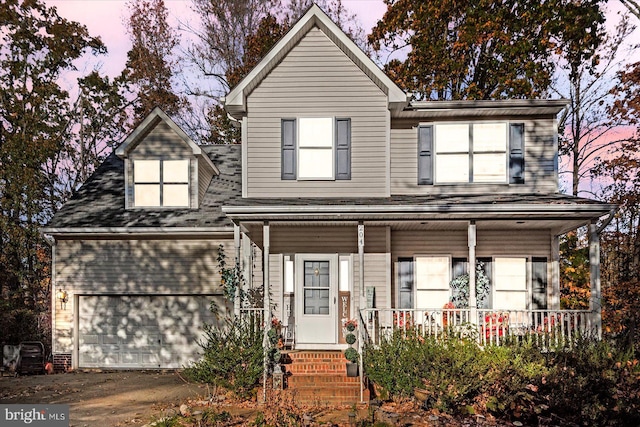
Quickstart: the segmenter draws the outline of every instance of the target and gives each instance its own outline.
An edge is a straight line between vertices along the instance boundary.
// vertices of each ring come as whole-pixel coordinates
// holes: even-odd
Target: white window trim
[[[457,185],[474,184],[478,185],[509,184],[509,162],[510,148],[509,131],[512,121],[481,121],[449,122],[442,122],[420,123],[421,126],[433,125],[433,181],[434,185]],[[506,140],[505,155],[505,170],[504,179],[500,181],[474,181],[473,176],[473,162],[474,156],[473,145],[473,141],[469,139],[469,145],[468,149],[465,153],[459,152],[453,152],[439,155],[456,155],[467,154],[469,159],[468,162],[469,173],[467,181],[438,181],[438,161],[438,127],[444,125],[453,124],[467,125],[469,130],[475,124],[505,124],[506,132],[505,136]],[[480,152],[483,154],[488,152]]]
[[[336,116],[305,116],[296,118],[297,125],[296,128],[296,180],[301,181],[335,181],[335,169],[336,143],[335,126]],[[302,122],[306,119],[326,119],[331,121],[331,147],[305,147],[301,146],[301,140]],[[301,154],[303,150],[307,150],[311,151],[315,150],[322,151],[331,151],[330,157],[331,161],[331,175],[328,177],[306,176],[302,176],[302,167]]]
[[[418,270],[418,258],[448,258],[448,268],[446,269],[448,277],[446,285],[446,289],[448,292],[448,301],[451,297],[451,288],[450,284],[452,279],[452,274],[451,270],[452,266],[452,258],[451,254],[416,254],[413,256],[414,268],[414,278],[413,301],[414,309],[433,308],[442,308],[440,307],[420,307],[418,300],[418,283],[419,279]],[[443,291],[445,290],[444,286],[443,288],[439,288],[429,289],[434,291],[438,290]],[[430,290],[422,290],[427,292]]]
[[[191,158],[187,157],[172,158],[158,157],[151,158],[147,157],[137,157],[128,159],[130,163],[130,174],[127,169],[127,185],[131,185],[130,195],[127,199],[127,207],[138,209],[179,209],[192,208],[192,191],[193,185],[192,162]],[[135,162],[143,160],[155,160],[160,162],[160,181],[157,183],[136,183],[135,178]],[[163,177],[163,163],[166,161],[179,161],[187,161],[187,182],[164,182]],[[159,205],[145,205],[141,206],[136,204],[135,192],[137,184],[145,185],[156,184],[159,186],[160,196],[160,201]],[[187,205],[163,205],[163,187],[165,184],[170,185],[187,185]]]
[[[492,281],[491,286],[491,292],[492,310],[497,309],[494,307],[495,303],[496,293],[500,292],[504,293],[515,292],[525,292],[525,309],[528,310],[531,308],[532,288],[532,261],[534,256],[529,254],[527,255],[511,254],[509,255],[494,255],[490,257],[492,261],[491,266],[492,271],[491,272]],[[495,282],[496,280],[496,269],[497,265],[496,260],[498,258],[521,259],[525,259],[525,270],[526,268],[525,286],[525,290],[510,290],[506,289],[498,290]]]

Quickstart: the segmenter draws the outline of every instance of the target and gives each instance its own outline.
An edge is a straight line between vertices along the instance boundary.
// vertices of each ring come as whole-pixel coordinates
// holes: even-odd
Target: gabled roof
[[[220,173],[214,176],[198,209],[175,208],[170,209],[164,208],[125,209],[125,190],[124,161],[113,153],[103,162],[89,179],[55,215],[43,232],[51,235],[134,233],[154,233],[189,232],[200,233],[208,231],[232,230],[233,223],[221,212],[221,206],[241,197],[241,147],[237,145],[213,145],[199,147],[208,160],[219,166]]]
[[[314,27],[318,27],[373,81],[388,97],[389,108],[393,110],[400,110],[408,104],[408,95],[399,88],[317,5],[313,4],[309,9],[274,47],[268,53],[249,74],[242,79],[240,83],[231,90],[224,100],[225,109],[233,116],[240,117],[246,113],[246,98],[259,84],[281,61],[302,38]]]
[[[155,107],[147,116],[128,136],[115,151],[116,155],[121,158],[126,158],[130,153],[158,123],[162,121],[168,125],[192,151],[193,154],[203,159],[214,170],[215,174],[219,174],[219,171],[215,164],[205,155],[203,155],[201,147],[196,144],[171,118],[158,107]]]

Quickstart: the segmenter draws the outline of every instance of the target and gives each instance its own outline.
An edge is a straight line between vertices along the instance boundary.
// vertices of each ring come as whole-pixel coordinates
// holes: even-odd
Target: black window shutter
[[[524,184],[525,151],[524,150],[524,124],[520,123],[515,123],[510,125],[509,140],[510,151],[509,162],[510,184]]]
[[[429,125],[430,126],[418,126],[418,185],[429,185],[433,184],[433,126]]]
[[[335,176],[336,180],[351,180],[351,120],[339,118],[340,119],[336,119],[336,149],[335,156],[336,154],[335,164],[336,172]]]
[[[281,123],[282,154],[281,163],[281,180],[296,180],[296,119],[283,119]]]
[[[547,288],[548,284],[547,275],[547,258],[543,257],[532,257],[532,309],[547,309]]]

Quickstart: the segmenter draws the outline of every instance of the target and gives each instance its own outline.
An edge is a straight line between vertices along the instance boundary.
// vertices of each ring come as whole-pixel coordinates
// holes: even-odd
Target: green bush
[[[363,356],[364,371],[368,378],[392,398],[405,398],[413,395],[415,387],[421,389],[424,396],[424,406],[429,409],[434,408],[451,414],[489,412],[500,417],[517,418],[535,425],[543,418],[555,420],[563,424],[617,426],[640,425],[640,364],[632,351],[616,348],[610,342],[580,339],[570,348],[549,348],[535,346],[535,341],[511,342],[501,347],[493,346],[479,347],[475,341],[445,336],[438,339],[409,331],[399,331],[378,346],[366,346]]]
[[[551,353],[548,357],[549,376],[545,380],[542,388],[549,401],[553,413],[570,422],[615,426],[640,425],[640,367],[634,354],[631,350],[618,347],[607,341],[600,341],[584,339],[578,341],[573,349]],[[575,402],[581,402],[578,407]]]
[[[215,325],[205,325],[206,340],[200,344],[204,351],[203,358],[184,370],[186,375],[192,381],[214,384],[232,391],[242,397],[248,397],[263,375],[263,331],[255,324],[238,319],[234,320],[228,319],[221,326]]]

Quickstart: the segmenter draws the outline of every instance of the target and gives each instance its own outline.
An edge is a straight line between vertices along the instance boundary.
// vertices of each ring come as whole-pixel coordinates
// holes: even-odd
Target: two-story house
[[[117,149],[54,218],[44,232],[53,239],[53,350],[56,361],[74,367],[180,367],[197,356],[197,338],[203,322],[216,321],[207,308],[212,299],[224,310],[217,263],[218,247],[223,245],[230,259],[239,259],[249,287],[268,285],[263,308],[286,325],[287,343],[295,349],[345,349],[342,324],[351,317],[377,329],[401,324],[405,319],[423,325],[428,312],[440,309],[452,298],[451,280],[466,271],[474,283],[477,261],[490,284],[481,296],[469,289],[468,310],[489,310],[528,314],[516,318],[522,328],[535,314],[559,310],[559,235],[588,224],[591,248],[592,311],[588,325],[597,329],[600,308],[597,220],[611,213],[614,206],[558,193],[558,113],[567,103],[563,100],[529,100],[413,102],[316,6],[312,7],[225,99],[224,107],[242,130],[242,146],[197,146],[167,115],[156,109]]]

